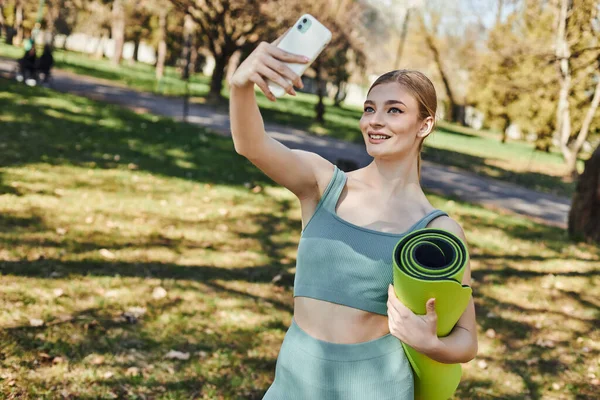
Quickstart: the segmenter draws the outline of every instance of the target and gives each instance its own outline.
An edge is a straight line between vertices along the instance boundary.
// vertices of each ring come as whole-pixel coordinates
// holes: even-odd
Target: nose
[[[374,128],[384,126],[385,124],[383,117],[380,112],[376,111],[371,115],[371,117],[369,120],[369,125]]]

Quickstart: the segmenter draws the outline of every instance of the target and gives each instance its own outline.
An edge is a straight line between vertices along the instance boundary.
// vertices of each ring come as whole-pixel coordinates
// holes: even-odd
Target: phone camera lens
[[[300,23],[298,26],[299,31],[300,30],[302,29],[302,25]]]
[[[302,22],[305,23],[308,21],[305,17]]]

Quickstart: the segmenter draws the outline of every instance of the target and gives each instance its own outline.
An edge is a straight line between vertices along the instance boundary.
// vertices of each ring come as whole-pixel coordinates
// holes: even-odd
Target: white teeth
[[[371,138],[376,139],[386,139],[390,138],[388,136],[380,135],[369,135]]]

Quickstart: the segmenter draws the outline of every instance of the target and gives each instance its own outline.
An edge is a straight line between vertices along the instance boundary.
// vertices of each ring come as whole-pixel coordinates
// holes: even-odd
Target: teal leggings
[[[341,344],[328,342],[317,339],[301,329],[292,318],[292,323],[286,334],[278,355],[275,371],[275,379],[262,400],[414,400],[413,376],[411,368],[399,339],[390,334],[370,341],[353,344]]]

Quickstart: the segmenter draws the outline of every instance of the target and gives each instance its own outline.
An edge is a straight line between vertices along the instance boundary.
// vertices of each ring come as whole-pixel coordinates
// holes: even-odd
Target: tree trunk
[[[410,9],[407,7],[403,21],[401,35],[397,51],[395,64],[394,64],[396,69],[400,69],[400,63],[402,56],[407,36],[407,32],[408,24],[410,13]]]
[[[22,0],[17,0],[15,6],[14,30],[16,34],[14,42],[15,45],[20,45],[23,41],[24,32],[23,31],[23,5]]]
[[[597,82],[592,101],[577,137],[571,148],[571,156],[568,160],[568,172],[571,176],[576,178],[578,174],[577,167],[577,157],[589,133],[589,130],[591,123],[600,103],[600,75],[596,75]],[[599,59],[599,65],[600,63],[600,57]]]
[[[335,83],[337,88],[334,100],[334,106],[339,108],[341,104],[345,99],[347,95],[346,88],[347,83],[345,81],[337,80],[339,81]]]
[[[46,20],[45,38],[44,40],[45,44],[50,45],[52,49],[54,46],[54,39],[56,35],[56,22],[61,16],[61,8],[59,2],[52,2],[48,4],[47,3]]]
[[[6,22],[4,16],[4,7],[1,1],[0,3],[0,36],[3,30],[4,31],[5,31],[6,36],[8,36],[8,33],[6,29]]]
[[[600,243],[600,144],[596,149],[591,157],[585,164],[585,170],[578,180],[576,191],[572,200],[572,206],[569,215],[568,226],[568,230],[570,238],[576,240],[583,239],[589,242]]]
[[[108,34],[107,32],[104,28],[102,31],[102,35],[99,40],[95,50],[94,53],[94,58],[97,59],[102,59],[104,56],[104,46],[106,42],[108,39]]]
[[[570,50],[566,35],[566,28],[569,11],[572,6],[570,0],[561,0],[558,16],[558,26],[555,46],[556,50],[555,54],[558,60],[559,78],[560,86],[556,116],[556,134],[564,160],[568,163],[572,155],[568,146],[568,142],[570,138],[571,130],[569,94],[571,87],[571,75],[569,58],[571,57]]]
[[[119,65],[122,57],[123,48],[125,39],[125,11],[123,5],[122,0],[114,0],[113,4],[112,13],[112,19],[111,32],[112,38],[114,42],[114,53],[111,60],[112,65],[117,66]]]
[[[503,123],[503,124],[501,128],[502,132],[501,144],[502,142],[503,144],[507,142],[507,130],[510,125],[510,120],[508,116],[509,115],[504,114],[501,116]]]
[[[167,17],[166,10],[164,7],[159,14],[159,36],[158,49],[156,69],[156,78],[161,79],[164,75],[164,68],[167,51],[166,37],[167,33]]]
[[[317,62],[314,67],[316,74],[317,94],[318,98],[318,102],[315,107],[316,117],[315,119],[317,123],[322,124],[324,123],[324,118],[325,108],[324,104],[323,99],[325,92],[325,83],[322,77],[322,70],[321,66],[319,62]]]
[[[134,41],[133,62],[138,62],[139,60],[139,50],[140,46],[141,38],[136,38]]]
[[[223,80],[225,76],[225,69],[230,55],[226,54],[213,54],[215,61],[215,67],[211,76],[210,89],[208,96],[208,99],[212,102],[217,102],[222,100],[221,92],[223,87]]]
[[[463,125],[467,125],[463,115],[464,113],[464,107],[458,103],[451,88],[448,76],[442,64],[441,57],[433,36],[423,24],[422,24],[426,42],[433,55],[436,64],[440,73],[446,92],[448,99],[448,114],[450,117],[450,121],[460,123]]]

